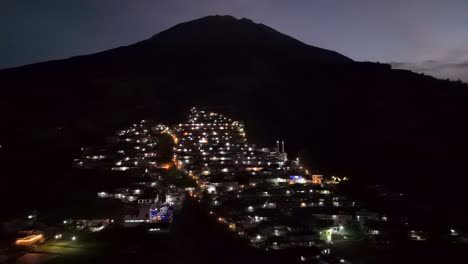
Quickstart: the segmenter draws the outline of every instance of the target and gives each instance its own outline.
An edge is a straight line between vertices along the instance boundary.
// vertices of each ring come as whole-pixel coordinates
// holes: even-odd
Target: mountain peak
[[[198,48],[200,51],[205,50],[209,52],[223,52],[235,50],[248,54],[254,54],[271,53],[267,56],[275,55],[294,57],[318,63],[349,63],[354,61],[336,52],[308,45],[300,41],[264,25],[247,18],[238,19],[229,15],[212,15],[179,24],[156,35],[144,42],[153,45],[169,47],[185,47]]]
[[[256,24],[250,19],[243,17],[240,19],[237,18],[231,15],[210,15],[208,16],[202,17],[198,19],[193,20],[185,23],[188,23],[193,22],[198,20],[215,21],[221,21],[242,22],[248,22]]]

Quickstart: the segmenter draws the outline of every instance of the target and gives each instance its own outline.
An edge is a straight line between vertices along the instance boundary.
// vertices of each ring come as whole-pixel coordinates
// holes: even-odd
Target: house
[[[185,197],[185,195],[183,192],[177,191],[170,191],[166,193],[165,201],[170,205],[178,204],[182,203]]]
[[[341,225],[345,224],[353,219],[353,217],[351,214],[341,213],[331,214],[333,213],[315,213],[317,214],[312,214],[312,216],[320,220],[331,220],[337,225]]]
[[[114,195],[108,192],[102,191],[100,192],[98,192],[97,196],[100,198],[109,198],[114,197]]]
[[[382,218],[383,216],[378,213],[366,209],[362,209],[356,212],[356,217],[358,221],[382,221],[380,220],[385,219],[387,218]]]
[[[149,222],[152,223],[157,223],[164,222],[171,223],[173,219],[173,208],[169,206],[165,206],[159,207],[155,206],[151,206],[149,209]]]
[[[217,192],[224,191],[232,191],[237,190],[239,189],[239,185],[238,182],[227,181],[223,181],[221,182],[211,182],[211,186],[215,187],[215,189]]]
[[[87,223],[87,225],[88,229],[92,232],[97,232],[101,231],[110,224],[111,221],[108,219],[95,219],[93,220],[89,220]]]
[[[138,182],[135,182],[134,185],[144,187],[150,188],[151,187],[156,187],[157,185],[157,181],[153,180],[150,178],[141,178],[143,179],[139,179]]]
[[[135,227],[149,222],[149,211],[152,207],[152,205],[149,205],[145,204],[141,206],[132,214],[124,215],[123,220],[123,226],[126,227]]]
[[[392,235],[400,233],[402,230],[400,225],[396,223],[388,221],[368,221],[364,224],[364,228],[369,235],[374,236],[379,235],[383,235],[387,236],[388,235]]]
[[[124,201],[133,202],[137,200],[137,196],[133,195],[128,195],[126,196]]]
[[[154,204],[159,202],[159,194],[155,193],[147,193],[145,194],[144,194],[139,197],[138,198],[137,203],[140,205],[149,205]]]
[[[88,220],[84,220],[84,219],[82,220],[75,220],[74,223],[74,227],[78,230],[85,230],[88,226]]]

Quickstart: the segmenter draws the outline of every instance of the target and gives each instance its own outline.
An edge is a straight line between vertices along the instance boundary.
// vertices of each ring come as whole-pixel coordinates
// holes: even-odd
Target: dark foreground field
[[[74,244],[43,247],[48,251],[52,251],[56,248],[63,247],[64,250],[55,250],[59,254],[63,254],[53,259],[48,263],[117,263],[128,262],[135,263],[136,261],[165,263],[255,263],[268,261],[268,263],[295,263],[296,259],[289,254],[259,250],[249,247],[247,243],[228,231],[207,214],[202,205],[192,200],[187,200],[181,214],[176,216],[171,233],[149,235],[142,229],[125,229],[111,230],[97,234],[93,234]]]
[[[186,200],[182,213],[175,218],[171,233],[148,235],[144,229],[126,229],[114,228],[100,233],[84,235],[74,242],[47,243],[38,247],[36,251],[44,254],[47,263],[130,263],[151,261],[157,263],[285,263],[299,263],[299,256],[315,254],[312,249],[305,249],[290,251],[266,251],[250,247],[247,242],[239,238],[209,215],[201,204],[193,200]],[[336,242],[332,247],[332,253],[349,260],[354,263],[468,263],[467,246],[463,244],[436,244],[423,242],[400,245],[390,248],[378,248],[372,245],[368,240],[358,241]],[[38,263],[36,262],[23,262],[27,263]],[[32,259],[37,256],[30,256]]]

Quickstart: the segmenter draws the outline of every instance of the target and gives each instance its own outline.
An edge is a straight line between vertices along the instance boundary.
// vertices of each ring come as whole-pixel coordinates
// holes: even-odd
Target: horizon
[[[372,61],[392,64],[393,67],[425,73],[441,79],[462,80],[468,83],[468,50],[464,43],[468,42],[468,37],[464,36],[461,22],[466,19],[463,15],[464,5],[459,1],[455,1],[436,12],[441,7],[439,3],[423,3],[419,1],[399,7],[397,3],[367,3],[358,0],[355,5],[331,3],[304,3],[292,5],[282,9],[283,5],[274,1],[264,1],[250,5],[241,1],[230,3],[214,3],[209,0],[204,0],[198,5],[187,11],[188,2],[180,1],[151,3],[144,1],[134,5],[122,2],[113,2],[112,8],[106,7],[106,2],[94,3],[85,1],[78,4],[61,5],[56,1],[50,0],[45,3],[24,5],[20,2],[5,4],[1,28],[7,40],[0,44],[0,55],[3,59],[0,63],[0,69],[10,68],[48,61],[95,53],[122,46],[130,45],[148,38],[177,24],[212,15],[229,15],[238,19],[245,18],[263,24],[309,45],[335,51],[357,61]],[[432,17],[428,24],[427,16]],[[353,14],[365,14],[358,17]],[[417,16],[423,16],[419,21]]]

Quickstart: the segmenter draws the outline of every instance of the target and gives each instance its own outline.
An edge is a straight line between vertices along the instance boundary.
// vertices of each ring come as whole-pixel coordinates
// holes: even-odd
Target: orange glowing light
[[[245,169],[247,170],[245,171],[252,171],[257,172],[263,169],[263,167],[249,167]]]
[[[173,163],[164,163],[163,165],[162,163],[162,168],[167,170],[171,168],[172,164]]]
[[[312,183],[315,184],[321,184],[323,179],[323,175],[312,175]]]
[[[32,235],[22,238],[16,240],[15,244],[18,245],[31,245],[37,242],[39,242],[43,240],[44,238],[42,234],[38,234],[36,235]]]

